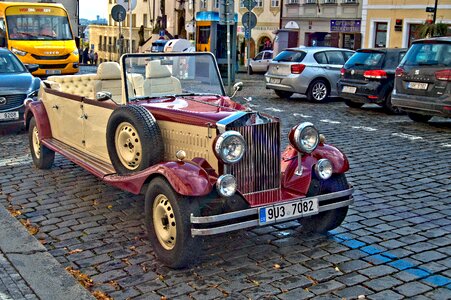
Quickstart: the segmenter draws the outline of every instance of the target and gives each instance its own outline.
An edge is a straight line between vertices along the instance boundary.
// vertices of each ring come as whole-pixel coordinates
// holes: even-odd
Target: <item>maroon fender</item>
[[[26,123],[25,126],[27,127],[31,118],[30,114],[32,114],[35,118],[38,129],[40,140],[45,139],[53,137],[52,136],[51,128],[46,110],[42,101],[36,101],[28,104],[26,107],[24,119]]]
[[[312,154],[317,160],[324,158],[326,158],[332,163],[333,167],[333,172],[340,174],[345,172],[349,170],[349,162],[345,154],[335,147],[331,145],[327,144],[319,144],[318,146]]]
[[[122,176],[118,175],[109,175],[104,177],[103,180],[107,183],[119,188],[135,194],[139,194],[147,179],[156,175],[163,175],[177,193],[186,196],[203,196],[209,194],[212,189],[212,185],[208,174],[205,170],[195,163],[189,162],[170,161],[155,165],[135,174]]]

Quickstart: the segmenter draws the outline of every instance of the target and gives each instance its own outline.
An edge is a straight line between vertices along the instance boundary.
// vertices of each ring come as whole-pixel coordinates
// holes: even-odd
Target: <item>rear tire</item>
[[[347,214],[348,210],[348,206],[326,211],[313,216],[300,219],[301,224],[303,225],[303,229],[308,232],[325,233],[340,226]],[[314,175],[307,194],[307,197],[323,194],[345,190],[349,188],[348,183],[344,174],[336,174],[327,180],[323,181],[318,180]]]
[[[28,131],[30,149],[33,162],[36,167],[40,169],[50,169],[54,161],[55,152],[47,148],[46,146],[42,145],[39,139],[39,135],[38,128],[36,124],[36,121],[34,117],[32,117],[29,124],[29,133]]]
[[[433,116],[419,114],[415,113],[409,113],[411,112],[407,113],[408,117],[412,120],[416,122],[425,123],[427,123],[432,117]]]
[[[325,101],[328,97],[330,93],[330,89],[325,81],[321,79],[317,79],[311,83],[309,88],[307,92],[307,97],[309,101],[316,102],[321,102]]]
[[[347,106],[353,108],[361,108],[363,105],[363,103],[354,102],[350,100],[346,99],[344,100],[346,101],[344,101]]]
[[[252,75],[254,74],[254,72],[251,66],[249,66],[249,74]]]
[[[293,94],[293,92],[284,91],[278,90],[274,90],[274,91],[278,97],[283,98],[281,99],[286,99],[290,98]]]
[[[398,114],[402,114],[402,110],[399,108],[393,105],[391,101],[391,91],[386,97],[384,101],[383,107],[386,112],[386,113],[391,114],[397,115]]]

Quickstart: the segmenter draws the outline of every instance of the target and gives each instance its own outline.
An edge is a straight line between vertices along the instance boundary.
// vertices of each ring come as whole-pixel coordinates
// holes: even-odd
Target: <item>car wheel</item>
[[[254,72],[251,66],[249,66],[249,73],[250,75],[254,74]]]
[[[284,91],[278,90],[274,90],[277,96],[281,98],[286,99],[290,98],[293,94],[293,92]]]
[[[432,117],[433,116],[419,114],[415,113],[409,113],[411,112],[407,113],[409,118],[414,121],[416,122],[427,123]]]
[[[32,117],[29,124],[29,133],[28,131],[30,149],[33,162],[36,167],[40,169],[49,169],[52,165],[54,161],[55,152],[49,149],[45,146],[40,143],[38,127],[37,127],[35,118]]]
[[[159,177],[152,180],[149,185],[145,197],[145,210],[146,226],[150,241],[154,251],[158,259],[167,266],[171,268],[182,268],[194,263],[197,259],[199,253],[200,247],[198,238],[193,238],[191,234],[191,228],[190,217],[191,213],[196,213],[199,207],[194,199],[178,195],[164,179]]]
[[[146,168],[162,161],[164,156],[164,147],[160,129],[156,121],[150,112],[142,106],[132,105],[116,108],[110,117],[107,127],[107,146],[110,159],[116,171],[120,174],[124,174],[144,170]]]
[[[399,108],[397,106],[393,106],[392,102],[391,101],[391,91],[386,97],[383,106],[385,111],[389,114],[402,114],[403,111]]]
[[[301,224],[303,225],[303,229],[308,232],[325,233],[340,226],[347,214],[348,210],[348,206],[322,212],[316,215],[300,219]],[[313,176],[307,195],[308,197],[322,194],[335,192],[345,190],[349,188],[346,178],[344,174],[336,174],[327,180],[321,181]]]
[[[311,84],[308,90],[307,95],[308,100],[316,102],[320,102],[325,100],[328,96],[330,92],[328,87],[325,81],[321,79],[318,79],[311,83]]]
[[[345,100],[345,104],[350,107],[353,108],[361,108],[363,105],[363,103],[360,103],[356,102],[346,99]]]

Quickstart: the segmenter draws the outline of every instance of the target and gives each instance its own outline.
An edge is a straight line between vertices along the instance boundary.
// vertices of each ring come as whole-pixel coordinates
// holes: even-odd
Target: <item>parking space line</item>
[[[352,126],[353,129],[361,129],[365,131],[371,132],[373,131],[377,131],[377,129],[371,127],[361,126]]]
[[[327,119],[322,119],[324,120],[320,120],[321,122],[333,124],[339,124],[342,122],[336,121],[335,121]]]
[[[283,112],[284,110],[279,109],[271,107],[267,108],[264,110],[269,110],[275,112]]]
[[[395,136],[408,139],[414,141],[414,140],[418,140],[423,139],[422,137],[418,136],[411,135],[403,133],[392,133],[392,136]]]
[[[305,118],[311,118],[312,116],[301,114],[297,113],[293,113],[293,116],[299,116]]]

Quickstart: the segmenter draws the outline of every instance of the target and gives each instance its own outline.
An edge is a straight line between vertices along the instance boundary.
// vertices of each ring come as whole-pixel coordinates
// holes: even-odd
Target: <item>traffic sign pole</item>
[[[230,38],[230,22],[229,7],[230,3],[229,0],[226,0],[226,16],[227,36],[227,59],[228,79],[228,94],[231,95],[231,72],[230,59],[231,49]]]

